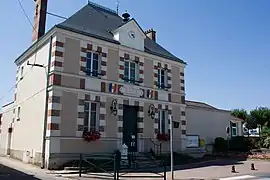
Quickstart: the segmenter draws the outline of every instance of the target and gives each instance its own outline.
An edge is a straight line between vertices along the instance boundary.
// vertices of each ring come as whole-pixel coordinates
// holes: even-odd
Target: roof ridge
[[[107,13],[112,13],[118,15],[116,11],[106,7],[90,1],[88,1],[88,5],[95,6],[95,8],[99,8],[101,10],[109,12]]]

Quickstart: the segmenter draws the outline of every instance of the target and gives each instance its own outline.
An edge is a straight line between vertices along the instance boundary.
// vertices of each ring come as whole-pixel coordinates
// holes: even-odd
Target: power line
[[[45,90],[47,88],[43,88],[37,92],[36,93],[32,95],[20,102],[16,104],[16,106],[19,105],[23,104],[25,102],[33,98],[37,95]],[[13,107],[11,108],[10,108],[5,111],[1,112],[2,113],[6,113],[11,111],[15,108]]]
[[[20,0],[17,0],[18,3],[24,15],[32,28],[35,32],[37,32],[32,23],[23,6]],[[16,83],[16,84],[11,87],[8,91],[7,93],[10,93],[18,84],[26,75],[29,71],[27,71],[23,76],[19,78],[19,79]],[[37,56],[38,42],[37,40],[36,44],[35,51],[34,65],[36,62]],[[3,95],[0,99],[0,101],[3,100],[6,95]]]
[[[20,0],[17,0],[17,1],[20,6],[20,7],[22,10],[29,23],[32,27],[33,28],[34,28],[32,23],[24,8]]]

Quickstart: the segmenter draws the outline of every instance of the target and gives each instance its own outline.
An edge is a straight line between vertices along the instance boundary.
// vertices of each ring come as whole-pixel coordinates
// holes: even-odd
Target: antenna
[[[119,0],[117,0],[116,4],[117,8],[116,6],[117,15],[119,12],[119,4],[120,4]]]

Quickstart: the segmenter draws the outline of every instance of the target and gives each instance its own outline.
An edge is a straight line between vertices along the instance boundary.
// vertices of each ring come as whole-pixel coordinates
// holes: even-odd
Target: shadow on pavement
[[[211,166],[221,166],[236,165],[243,164],[240,160],[226,159],[221,159],[219,160],[215,160],[207,162],[203,162],[199,163],[190,164],[175,166],[175,170],[183,170],[188,169],[199,168]]]
[[[22,180],[41,180],[37,178],[32,175],[29,175],[22,172],[0,164],[0,179],[3,180],[11,180],[15,179]]]

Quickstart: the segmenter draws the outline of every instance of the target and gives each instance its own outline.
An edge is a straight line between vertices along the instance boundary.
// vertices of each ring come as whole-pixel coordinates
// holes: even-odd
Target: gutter
[[[46,76],[46,85],[45,92],[46,90],[45,97],[45,105],[44,120],[43,129],[42,146],[42,156],[41,167],[42,169],[45,168],[45,158],[46,144],[46,140],[47,124],[48,107],[48,101],[49,93],[48,89],[49,85],[49,77],[50,71],[51,59],[52,45],[52,41],[53,37],[51,35],[50,39],[50,43],[48,61],[48,70]]]

